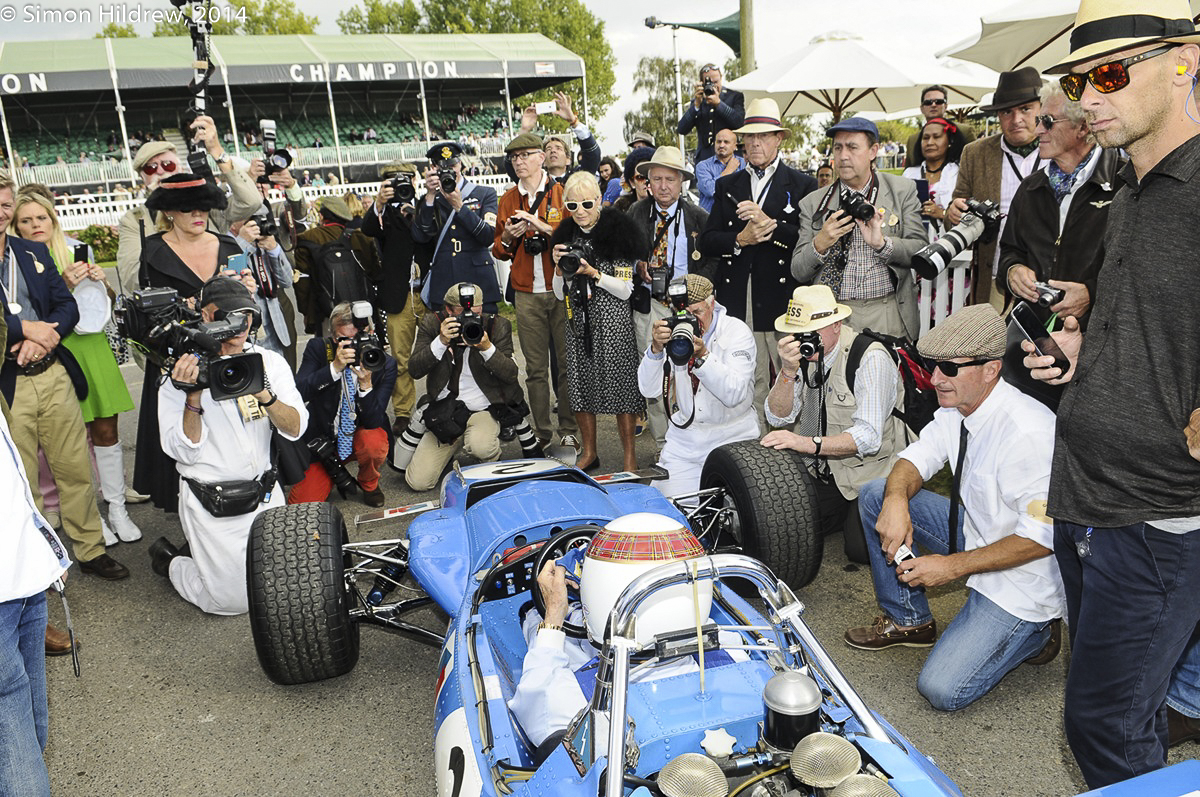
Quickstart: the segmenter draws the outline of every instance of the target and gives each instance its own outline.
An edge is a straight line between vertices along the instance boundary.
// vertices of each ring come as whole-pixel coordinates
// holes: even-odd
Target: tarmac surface
[[[51,729],[46,756],[55,795],[204,795],[208,797],[372,794],[433,795],[433,697],[439,650],[373,627],[363,628],[360,661],[351,674],[323,683],[284,688],[269,682],[258,665],[247,617],[207,616],[177,596],[167,580],[152,574],[146,549],[159,535],[183,543],[178,518],[143,504],[129,507],[144,540],[108,549],[133,572],[128,581],[106,582],[72,568],[67,592],[80,650],[82,676],[73,677],[70,656],[47,660]],[[868,568],[847,562],[839,535],[826,539],[824,564],[814,582],[798,592],[807,607],[805,619],[866,701],[948,774],[967,795],[1073,795],[1086,790],[1063,736],[1061,717],[1068,650],[1045,667],[1021,666],[978,703],[951,715],[933,710],[916,691],[915,682],[928,650],[908,648],[871,653],[848,648],[841,640],[846,627],[868,624],[877,613]],[[944,626],[966,599],[962,584],[930,591],[936,618]],[[385,469],[382,486],[391,507],[437,496],[411,493],[396,472]],[[600,460],[614,464],[622,461],[613,418],[599,419]],[[131,474],[136,410],[121,417],[121,433]],[[365,526],[371,538],[401,536],[407,519]],[[641,466],[654,462],[654,445],[648,434],[636,441]],[[140,394],[141,371],[131,364],[123,369],[136,402]],[[348,521],[369,509],[360,502],[335,500]],[[420,621],[441,633],[447,618],[430,609]],[[1190,744],[1171,752],[1171,764],[1195,756],[1200,748]],[[51,621],[63,625],[62,605],[51,597]],[[520,456],[516,442],[507,444],[506,456]]]

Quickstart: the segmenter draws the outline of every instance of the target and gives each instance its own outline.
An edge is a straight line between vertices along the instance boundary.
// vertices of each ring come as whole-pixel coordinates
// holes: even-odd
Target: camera
[[[353,322],[357,330],[355,337],[351,340],[351,344],[355,349],[356,354],[353,365],[360,366],[373,373],[383,370],[386,364],[386,354],[379,341],[378,337],[367,331],[373,311],[371,304],[365,301],[357,301],[352,303]]]
[[[860,197],[857,197],[852,193],[844,191],[840,198],[840,209],[852,218],[866,222],[876,215],[876,210],[873,205]]]
[[[258,178],[257,182],[263,184],[270,184],[270,176],[286,169],[292,164],[291,154],[285,149],[276,149],[277,137],[275,120],[261,119],[260,124],[261,138],[263,146],[265,174]]]
[[[265,203],[251,216],[250,221],[255,222],[259,230],[259,238],[276,236],[278,232],[278,224],[271,210]]]
[[[808,359],[812,357],[822,350],[822,345],[819,331],[810,331],[801,333],[795,333],[791,336],[795,342],[799,343],[799,353],[802,359]]]
[[[314,459],[320,462],[337,488],[343,499],[357,492],[357,484],[355,480],[349,473],[338,456],[336,444],[330,439],[326,437],[316,437],[309,440],[307,445]]]
[[[571,245],[560,255],[558,266],[564,277],[569,278],[574,276],[582,266],[582,260],[585,256],[584,250],[576,246]]]
[[[672,270],[670,267],[648,268],[651,282],[651,294],[654,299],[662,301],[667,300],[667,287]]]
[[[1038,305],[1047,308],[1062,301],[1065,297],[1065,290],[1052,287],[1048,284],[1043,282],[1034,282],[1035,291],[1038,293],[1037,302]]]
[[[474,286],[463,285],[459,287],[460,304],[464,310],[455,319],[460,325],[459,333],[464,343],[468,345],[477,345],[482,342],[485,333],[483,316],[475,312],[473,308],[476,300],[475,290]]]
[[[456,188],[458,180],[458,174],[452,169],[443,167],[438,169],[437,175],[440,187],[443,193],[448,194],[453,193]]]
[[[393,200],[405,204],[410,204],[414,202],[416,197],[416,190],[411,180],[403,176],[394,176],[386,184],[393,189]]]
[[[153,364],[170,373],[179,357],[190,353],[198,356],[199,371],[196,383],[182,383],[172,379],[172,383],[181,390],[209,389],[214,400],[223,400],[261,392],[265,385],[265,374],[261,354],[255,352],[221,357],[222,343],[246,332],[251,322],[250,316],[240,313],[230,313],[221,321],[204,322],[201,315],[187,306],[173,289],[162,288],[137,291],[129,296],[119,296],[113,313],[120,333],[136,344]]]
[[[933,279],[945,269],[951,260],[967,248],[978,242],[986,243],[995,238],[1000,226],[1002,215],[996,202],[967,199],[967,209],[958,225],[915,254],[910,265],[922,278]]]
[[[548,238],[544,235],[540,233],[530,236],[526,236],[523,240],[523,245],[527,253],[531,255],[536,255],[544,253],[548,249],[549,243]]]
[[[699,334],[698,318],[687,311],[688,301],[686,282],[684,278],[677,278],[668,283],[667,290],[672,314],[665,320],[672,333],[665,347],[668,358],[677,366],[685,366],[691,359],[695,352],[693,338]]]
[[[703,91],[706,96],[713,96],[717,94],[715,82],[709,78],[705,78],[703,81]]]

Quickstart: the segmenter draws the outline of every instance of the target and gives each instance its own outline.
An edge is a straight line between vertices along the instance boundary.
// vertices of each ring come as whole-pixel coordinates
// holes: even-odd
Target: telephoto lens
[[[453,193],[456,188],[458,179],[456,172],[452,169],[441,168],[438,172],[438,177],[441,190],[447,194]]]
[[[558,266],[564,277],[573,277],[582,266],[583,251],[575,247],[571,247],[564,251],[558,260]]]
[[[397,177],[388,182],[393,191],[393,201],[404,203],[410,203],[415,201],[416,194],[416,190],[411,181]]]

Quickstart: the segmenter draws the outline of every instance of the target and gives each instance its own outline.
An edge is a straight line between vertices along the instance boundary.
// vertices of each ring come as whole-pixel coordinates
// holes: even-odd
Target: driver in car
[[[588,704],[595,688],[597,655],[603,643],[609,615],[625,587],[642,574],[665,563],[701,557],[707,555],[695,536],[676,519],[653,513],[633,513],[612,520],[590,541],[579,574],[571,554],[547,562],[538,574],[538,589],[545,609],[527,613],[523,624],[528,647],[517,688],[509,706],[532,745],[539,746],[566,728],[572,719]],[[637,609],[636,643],[644,645],[663,633],[694,628],[699,618],[707,619],[712,603],[712,581],[704,580],[696,583],[675,585],[658,591]],[[632,676],[632,680],[649,680],[698,671],[697,661],[692,657],[665,661]],[[710,651],[705,654],[705,668],[718,667],[747,657],[743,651]],[[579,587],[579,602],[572,605],[568,598],[568,585]],[[722,631],[722,642],[739,641],[738,635]],[[563,563],[572,564],[572,573]]]

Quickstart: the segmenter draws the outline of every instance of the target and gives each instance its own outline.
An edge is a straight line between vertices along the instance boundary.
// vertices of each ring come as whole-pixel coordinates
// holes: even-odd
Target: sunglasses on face
[[[1049,131],[1055,123],[1062,121],[1067,121],[1066,118],[1055,118],[1047,114],[1047,115],[1035,116],[1035,122],[1044,128]]]
[[[173,160],[167,160],[154,164],[148,163],[142,167],[143,173],[148,176],[152,175],[160,171],[165,174],[170,174],[175,172],[178,167],[178,163]]]
[[[1097,66],[1084,73],[1071,73],[1060,77],[1060,83],[1065,95],[1072,101],[1079,101],[1086,83],[1090,82],[1097,92],[1104,94],[1116,92],[1126,87],[1130,81],[1128,69],[1132,65],[1158,56],[1173,49],[1178,45],[1165,45],[1131,57]]]
[[[922,101],[922,106],[928,107],[936,105],[946,105],[946,99],[927,99]]]
[[[577,201],[565,201],[564,206],[569,212],[574,213],[582,207],[585,210],[592,210],[596,205],[597,200],[591,199],[587,200]]]
[[[974,366],[978,366],[993,361],[990,359],[978,359],[962,363],[946,360],[940,360],[926,359],[926,367],[931,373],[935,370],[940,370],[947,377],[953,378],[958,375],[959,369]]]

